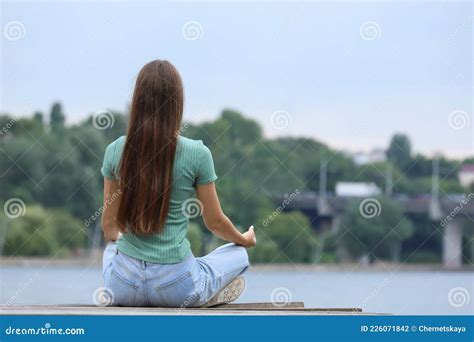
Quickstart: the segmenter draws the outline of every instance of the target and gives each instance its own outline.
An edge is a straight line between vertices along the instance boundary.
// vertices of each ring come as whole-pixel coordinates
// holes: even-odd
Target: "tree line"
[[[373,182],[383,189],[387,180],[380,171],[391,167],[394,181],[393,193],[410,195],[425,194],[431,191],[432,159],[412,152],[408,136],[401,134],[394,135],[387,149],[387,161],[366,165],[358,165],[347,155],[311,138],[296,137],[266,138],[257,122],[233,110],[225,109],[216,120],[197,124],[184,122],[181,132],[183,136],[201,140],[212,150],[218,179],[216,183],[224,211],[239,228],[245,229],[252,224],[256,226],[259,241],[258,246],[250,251],[252,260],[258,262],[332,262],[360,257],[370,252],[377,239],[387,234],[386,227],[403,218],[403,212],[390,197],[379,198],[385,210],[374,220],[368,221],[358,213],[358,202],[352,203],[343,220],[343,226],[351,228],[351,233],[344,237],[314,230],[310,217],[301,212],[274,211],[280,206],[273,199],[274,194],[290,194],[296,191],[319,191],[319,171],[322,163],[328,162],[327,183],[328,191],[333,191],[338,181]],[[37,111],[30,117],[17,118],[8,114],[0,114],[0,199],[2,204],[11,199],[18,199],[25,203],[26,210],[21,216],[13,218],[0,211],[2,255],[62,255],[79,254],[88,245],[100,220],[90,221],[102,204],[102,178],[100,170],[105,149],[108,144],[125,133],[126,116],[118,111],[104,112],[106,124],[99,122],[97,116],[92,115],[77,124],[65,125],[66,116],[60,103],[55,103],[47,115]],[[387,259],[410,253],[412,247],[434,229],[426,216],[415,220],[407,218],[397,235],[391,234],[381,246],[373,251],[372,258]],[[211,237],[199,217],[191,221],[188,236],[197,255],[203,254],[223,242]],[[442,193],[463,193],[469,190],[463,188],[456,178],[459,161],[440,157],[440,188]],[[440,240],[439,236],[425,246],[418,261],[439,261]],[[473,162],[472,157],[464,162]]]

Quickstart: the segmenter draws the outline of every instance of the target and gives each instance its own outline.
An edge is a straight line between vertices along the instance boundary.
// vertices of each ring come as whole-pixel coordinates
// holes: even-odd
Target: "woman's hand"
[[[244,247],[252,247],[256,246],[256,236],[254,230],[254,225],[250,226],[248,231],[242,234],[245,239],[246,243],[245,242]]]

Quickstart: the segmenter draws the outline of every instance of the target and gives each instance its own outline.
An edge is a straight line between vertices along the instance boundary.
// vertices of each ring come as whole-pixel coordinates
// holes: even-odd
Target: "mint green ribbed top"
[[[190,244],[186,237],[189,216],[193,215],[196,208],[196,201],[192,199],[195,195],[195,188],[197,184],[204,184],[213,182],[217,179],[210,150],[199,140],[194,140],[179,136],[173,168],[173,182],[168,215],[164,229],[161,233],[150,235],[137,235],[129,233],[123,235],[118,242],[118,250],[123,253],[132,257],[149,262],[166,264],[182,262],[191,253]],[[103,164],[101,171],[104,177],[111,180],[117,180],[121,157],[126,138],[122,136],[110,144],[106,149]]]

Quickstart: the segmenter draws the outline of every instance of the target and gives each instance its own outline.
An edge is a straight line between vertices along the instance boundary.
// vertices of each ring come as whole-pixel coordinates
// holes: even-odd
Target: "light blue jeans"
[[[226,244],[216,249],[206,256],[197,258],[192,255],[180,263],[172,264],[157,264],[135,259],[118,251],[116,243],[109,243],[105,249],[103,257],[103,271],[104,285],[111,293],[114,305],[127,306],[188,307],[198,307],[203,305],[235,278],[243,273],[249,266],[248,255],[246,249],[233,243]]]

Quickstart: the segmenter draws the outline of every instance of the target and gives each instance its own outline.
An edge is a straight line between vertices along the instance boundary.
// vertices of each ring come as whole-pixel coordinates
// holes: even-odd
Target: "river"
[[[269,302],[273,299],[299,301],[303,301],[307,307],[362,307],[364,311],[402,315],[425,314],[433,315],[440,314],[452,315],[473,314],[473,297],[474,278],[472,272],[405,271],[393,273],[386,271],[307,271],[301,272],[296,270],[270,271],[253,270],[246,273],[247,287],[239,302]],[[97,267],[59,267],[33,268],[14,266],[2,267],[0,274],[1,285],[0,302],[4,305],[45,304],[92,304],[92,292],[101,285],[101,270]]]

